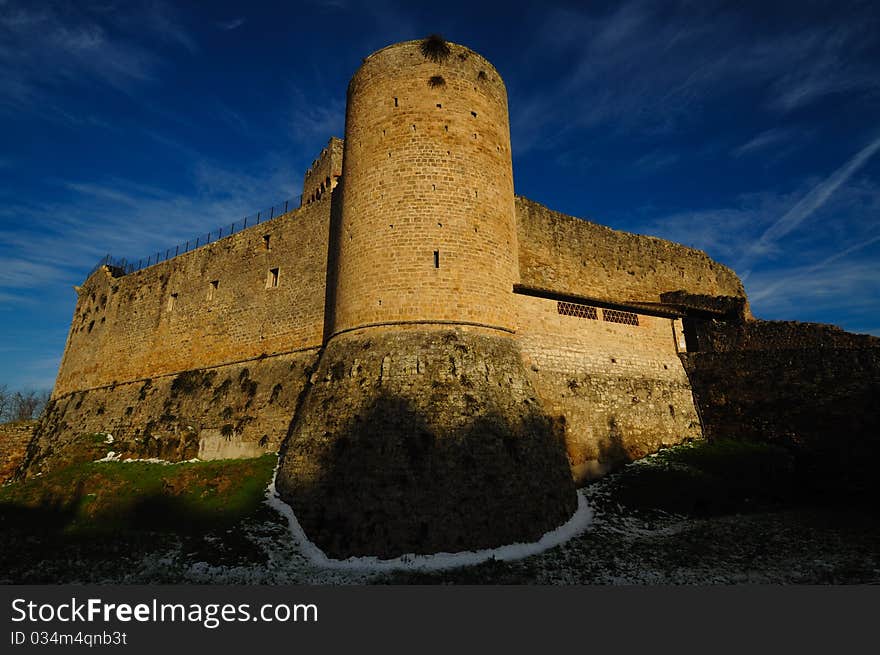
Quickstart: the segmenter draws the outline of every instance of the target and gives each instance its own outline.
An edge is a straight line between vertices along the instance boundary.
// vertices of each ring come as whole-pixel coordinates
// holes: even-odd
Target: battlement
[[[344,141],[336,137],[331,137],[327,145],[313,162],[311,166],[305,173],[301,198],[302,206],[320,199],[325,193],[330,192],[336,187],[342,174]]]

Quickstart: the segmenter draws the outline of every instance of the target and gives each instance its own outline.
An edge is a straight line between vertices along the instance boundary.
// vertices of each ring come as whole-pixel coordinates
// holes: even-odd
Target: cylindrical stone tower
[[[342,179],[333,197],[325,327],[327,342],[289,430],[276,480],[278,492],[290,503],[308,536],[333,557],[460,551],[534,540],[567,520],[577,505],[564,446],[564,426],[545,416],[525,369],[515,338],[513,285],[517,278],[517,251],[506,91],[499,75],[484,58],[461,46],[431,38],[392,45],[368,57],[349,85]]]
[[[507,95],[502,78],[487,60],[465,47],[441,42],[410,41],[387,47],[368,57],[349,83],[337,281],[332,333],[372,324],[419,321],[456,322],[512,330],[514,323],[512,288],[517,279],[516,236]]]

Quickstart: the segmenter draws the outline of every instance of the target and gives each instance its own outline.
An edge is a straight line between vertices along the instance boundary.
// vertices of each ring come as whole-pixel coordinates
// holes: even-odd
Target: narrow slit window
[[[270,250],[270,243],[271,235],[267,234],[262,237],[263,245],[264,250]]]
[[[215,298],[215,294],[219,286],[219,280],[214,280],[209,283],[207,300],[211,301]]]
[[[279,285],[279,276],[280,268],[273,268],[269,270],[267,277],[267,282],[266,284],[267,288],[277,288]]]
[[[433,253],[434,265],[436,269],[439,269],[440,265],[440,254],[439,250],[435,250]]]
[[[178,297],[178,293],[173,293],[169,295],[167,303],[167,311],[170,312],[174,309],[175,304]]]
[[[398,98],[396,97],[394,97],[394,106],[397,107],[398,107]]]

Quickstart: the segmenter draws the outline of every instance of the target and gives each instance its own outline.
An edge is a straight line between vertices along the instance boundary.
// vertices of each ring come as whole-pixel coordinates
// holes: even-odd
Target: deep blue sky
[[[105,252],[136,259],[299,193],[303,172],[331,135],[343,136],[346,83],[365,56],[384,45],[436,32],[478,51],[494,63],[508,84],[516,192],[560,210],[618,228],[672,239],[703,249],[741,274],[757,317],[834,323],[849,330],[880,335],[880,11],[869,2],[716,3],[703,1],[481,3],[320,0],[300,2],[25,1],[0,0],[0,382],[15,388],[49,388],[53,384],[75,302],[73,288]]]

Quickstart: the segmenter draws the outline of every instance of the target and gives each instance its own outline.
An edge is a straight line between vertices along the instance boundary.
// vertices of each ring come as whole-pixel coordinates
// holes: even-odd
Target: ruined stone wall
[[[322,198],[325,193],[331,192],[337,185],[342,174],[343,158],[343,140],[333,136],[312,165],[306,172],[304,178],[301,202],[302,205],[310,204]]]
[[[788,321],[768,321],[762,320],[740,321],[729,321],[690,319],[696,344],[689,350],[709,351],[714,352],[784,350],[794,350],[862,348],[880,345],[880,339],[874,336],[849,333],[834,325]]]
[[[531,378],[548,414],[564,422],[567,452],[575,480],[580,483],[603,474],[612,468],[688,438],[700,438],[701,429],[688,380],[677,353],[673,319],[517,294],[519,308],[517,336]]]
[[[842,491],[878,494],[880,487],[876,482],[875,463],[880,453],[880,410],[876,401],[880,396],[880,340],[871,336],[849,334],[831,326],[761,321],[731,327],[717,323],[704,326],[715,333],[706,343],[719,344],[719,351],[691,352],[682,355],[702,417],[706,436],[711,439],[747,439],[771,442],[785,446],[793,452],[799,465],[799,472],[807,485],[824,493]]]
[[[57,398],[70,392],[250,359],[255,357],[318,347],[322,342],[330,195],[317,202],[170,260],[131,274],[116,276],[105,267],[91,276],[79,290],[79,297],[53,396]],[[277,268],[277,286],[274,281],[272,270]]]
[[[213,459],[257,456],[278,449],[286,433],[297,403],[317,359],[318,348],[295,353],[258,358],[235,364],[207,368],[67,394],[50,402],[36,428],[34,441],[28,453],[27,476],[81,461],[100,459],[112,451],[124,458],[156,458],[178,461],[194,458]]]
[[[37,421],[21,421],[9,423],[0,424],[0,485],[12,479],[14,473],[23,461]]]
[[[506,89],[496,70],[483,57],[461,46],[451,43],[449,57],[433,62],[420,51],[420,42],[412,41],[384,48],[367,58],[350,82],[346,117],[345,166],[338,244],[338,278],[333,319],[333,332],[370,324],[415,321],[469,322],[511,329],[514,313],[511,290],[516,278],[516,235],[513,212],[513,187]]]
[[[661,293],[684,290],[692,294],[746,297],[742,284],[732,270],[712,260],[704,252],[658,238],[623,232],[556,212],[523,197],[516,197],[516,209],[519,249],[520,283],[528,287],[588,297],[611,302],[659,302]]]

